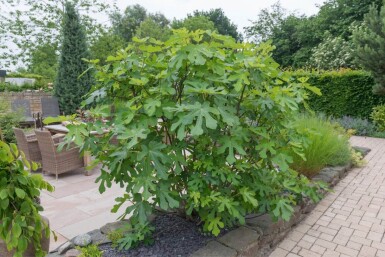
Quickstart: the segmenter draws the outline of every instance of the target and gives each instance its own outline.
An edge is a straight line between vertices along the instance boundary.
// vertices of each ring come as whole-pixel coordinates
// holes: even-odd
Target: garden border
[[[305,200],[294,208],[294,213],[289,221],[278,220],[278,222],[274,222],[269,214],[264,214],[253,217],[246,217],[246,224],[236,229],[231,231],[223,236],[211,241],[204,247],[200,249],[188,257],[267,257],[295,226],[299,224],[317,205],[309,200]],[[352,162],[344,166],[332,167],[327,167],[321,170],[312,180],[315,181],[322,181],[328,184],[332,189],[353,167]],[[357,150],[364,156],[368,154],[371,149],[360,147],[353,147]]]
[[[190,255],[189,257],[267,257],[295,226],[299,224],[317,205],[309,199],[305,199],[302,203],[294,207],[294,213],[289,221],[280,220],[276,222],[272,220],[271,216],[268,214],[252,215],[246,216],[246,224],[235,229],[218,238],[212,240],[205,246]],[[75,241],[83,241],[84,237],[88,237],[84,245],[93,244],[99,245],[112,242],[107,237],[108,233],[117,229],[127,224],[127,220],[105,224],[105,225],[99,229],[94,230],[86,234],[78,236],[65,243],[46,256],[49,257],[61,257],[65,255],[68,250],[73,249],[76,245],[80,245]],[[313,177],[312,181],[322,181],[328,184],[332,189],[340,180],[344,178],[353,167],[352,162],[344,166],[328,167],[321,170],[317,175]],[[371,149],[360,147],[353,147],[364,156],[368,154]],[[149,220],[154,220],[154,214]]]

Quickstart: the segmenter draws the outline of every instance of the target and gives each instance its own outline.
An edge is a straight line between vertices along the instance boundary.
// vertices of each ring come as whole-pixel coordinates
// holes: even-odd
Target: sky
[[[123,11],[128,5],[139,4],[146,8],[150,13],[159,12],[164,14],[167,18],[171,19],[175,18],[180,19],[186,17],[188,13],[192,13],[195,10],[208,10],[212,8],[222,8],[227,16],[237,25],[240,32],[243,32],[243,27],[252,25],[251,24],[250,20],[255,20],[260,10],[264,8],[267,8],[277,2],[277,0],[116,0],[117,6]],[[296,11],[300,14],[306,14],[307,16],[318,13],[318,9],[316,5],[321,5],[326,0],[281,0],[281,5],[286,9],[290,11]]]

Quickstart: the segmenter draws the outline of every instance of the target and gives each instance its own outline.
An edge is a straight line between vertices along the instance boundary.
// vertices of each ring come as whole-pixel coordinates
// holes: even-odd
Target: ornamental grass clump
[[[125,49],[108,58],[104,66],[98,65],[98,60],[92,61],[97,83],[91,90],[84,103],[93,105],[90,111],[96,122],[68,126],[69,131],[67,138],[91,153],[102,165],[101,174],[97,179],[102,193],[115,182],[126,188],[126,194],[116,198],[115,212],[127,202],[131,202],[122,218],[130,214],[130,229],[119,241],[120,247],[126,249],[136,245],[152,231],[148,220],[155,208],[165,211],[171,210],[203,224],[203,231],[218,235],[222,228],[245,223],[245,215],[249,213],[268,212],[276,219],[290,220],[293,208],[304,195],[315,201],[320,200],[317,192],[319,185],[311,183],[306,177],[300,175],[289,167],[292,162],[291,151],[301,154],[305,137],[297,132],[291,122],[312,91],[319,94],[319,90],[306,83],[306,79],[293,80],[289,75],[278,69],[279,65],[271,58],[272,45],[266,44],[237,43],[233,38],[208,31],[189,32],[185,29],[175,30],[169,40],[163,42],[152,39],[136,39]],[[89,131],[100,131],[98,135]],[[116,144],[110,143],[116,137]]]
[[[293,162],[290,166],[295,170],[308,177],[312,177],[318,173],[323,168],[327,166],[334,166],[347,164],[351,159],[351,152],[347,134],[345,133],[343,129],[328,121],[327,119],[313,116],[304,115],[295,120],[294,125],[297,128],[298,132],[306,136],[308,140],[307,144],[305,145],[303,155],[301,156],[297,154],[293,153]]]

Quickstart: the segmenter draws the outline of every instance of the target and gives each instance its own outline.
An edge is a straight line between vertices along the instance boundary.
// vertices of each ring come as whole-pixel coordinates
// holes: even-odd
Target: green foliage
[[[380,11],[378,11],[378,6],[372,5],[369,11],[365,16],[365,19],[362,25],[354,31],[353,36],[354,42],[357,48],[356,52],[357,62],[365,69],[371,72],[376,82],[374,89],[375,92],[381,95],[385,95],[385,59],[384,61],[385,51],[381,46],[385,44],[385,36],[383,32],[385,28],[385,6],[382,7]]]
[[[96,39],[90,47],[90,55],[91,59],[99,59],[102,64],[104,64],[107,57],[111,55],[120,49],[124,48],[126,44],[123,38],[110,32],[102,32]]]
[[[112,24],[112,28],[115,34],[119,36],[125,40],[125,42],[130,42],[135,34],[137,29],[140,25],[147,17],[147,13],[146,9],[142,6],[138,4],[129,6],[125,9],[122,15],[119,10],[115,10],[114,12],[110,13],[110,19]]]
[[[85,247],[75,247],[82,253],[78,256],[81,257],[102,257],[102,253],[99,249],[97,245],[93,244],[91,244]]]
[[[340,38],[345,41],[347,45],[353,44],[350,37],[352,33],[351,26],[356,25],[361,23],[365,13],[367,13],[371,4],[377,4],[378,7],[382,4],[382,0],[327,0],[320,6],[320,10],[318,14],[308,17],[287,11],[277,2],[269,8],[262,10],[257,16],[256,20],[252,21],[252,25],[245,28],[246,35],[256,42],[262,42],[270,40],[276,48],[273,52],[273,58],[284,67],[306,67],[314,51],[320,51],[327,54],[328,59],[334,56],[341,60],[341,55],[333,51],[329,52],[329,48],[322,51],[318,48],[324,48],[323,44],[329,43],[324,39],[328,37],[335,38]],[[342,62],[338,68],[346,67],[346,62]],[[334,65],[338,65],[338,61],[333,60]]]
[[[373,110],[370,116],[378,130],[381,132],[385,132],[385,105],[381,105],[373,108]]]
[[[21,86],[22,88],[27,89],[39,89],[44,88],[42,89],[47,89],[48,83],[52,82],[52,80],[39,74],[29,73],[24,72],[20,73],[21,72],[17,72],[15,73],[11,73],[7,74],[7,77],[12,78],[27,78],[34,79],[35,81],[35,83],[33,85],[27,84]],[[9,91],[13,91],[17,92],[20,91],[16,89],[16,85],[9,84],[7,83],[10,87],[11,88],[7,90]]]
[[[365,159],[363,157],[362,153],[359,151],[357,151],[352,148],[351,151],[351,160],[352,164],[356,167],[363,167],[367,163]]]
[[[169,28],[166,23],[166,26],[163,26],[155,21],[155,20],[151,18],[147,18],[141,23],[136,32],[136,37],[141,38],[149,37],[158,40],[165,41],[171,36],[171,32],[170,28]]]
[[[47,0],[43,1],[29,0],[0,0],[1,11],[0,16],[0,68],[9,67],[11,64],[16,65],[21,62],[23,65],[28,64],[32,61],[35,67],[40,67],[39,70],[43,72],[42,75],[46,75],[44,70],[40,69],[48,63],[51,63],[51,58],[57,58],[52,55],[47,56],[49,60],[44,60],[42,55],[41,48],[50,47],[56,47],[61,45],[61,40],[60,25],[64,15],[65,10],[64,6],[66,2],[72,3],[82,10],[82,22],[86,29],[88,38],[93,38],[99,31],[101,25],[96,22],[96,14],[104,14],[111,6],[103,0],[73,0],[69,1],[57,0]],[[36,51],[40,52],[38,59],[43,61],[43,63],[36,62]]]
[[[54,81],[57,73],[58,62],[57,51],[57,45],[48,44],[44,44],[38,46],[31,51],[31,58],[28,70],[33,73],[38,74],[45,78],[49,79],[50,83]]]
[[[308,177],[312,177],[318,173],[323,168],[329,165],[334,166],[347,164],[351,159],[351,152],[349,144],[348,137],[343,130],[338,130],[335,125],[322,118],[307,116],[308,115],[297,118],[294,122],[294,125],[301,134],[305,135],[308,140],[305,150],[302,156],[293,152],[293,162],[291,165],[292,168],[302,174]]]
[[[232,37],[238,41],[242,41],[243,38],[241,33],[238,33],[237,29],[237,25],[231,22],[231,20],[225,15],[224,11],[220,8],[215,8],[217,9],[210,9],[210,11],[197,11],[199,10],[194,11],[193,17],[194,16],[204,16],[214,23],[215,28],[219,34],[232,36]]]
[[[15,136],[13,131],[13,127],[17,127],[22,119],[22,115],[19,111],[12,112],[9,100],[2,98],[0,98],[0,129],[5,141],[9,143],[14,143],[15,141]]]
[[[384,97],[377,96],[372,93],[373,78],[366,72],[362,71],[340,70],[341,71],[319,72],[303,72],[301,71],[293,72],[293,76],[298,77],[302,77],[304,76],[309,78],[308,83],[317,87],[322,91],[322,97],[316,97],[312,96],[309,102],[310,107],[315,111],[324,113],[329,116],[332,116],[337,118],[345,116],[368,118],[373,107],[379,105],[385,101]]]
[[[174,20],[171,25],[173,29],[176,29],[185,28],[189,31],[204,30],[209,30],[213,31],[215,30],[215,26],[213,22],[207,17],[205,16],[191,16],[181,20]]]
[[[118,241],[123,238],[124,235],[123,232],[122,232],[118,230],[114,230],[116,231],[112,231],[107,234],[107,238],[112,242],[112,246],[115,247],[119,246]]]
[[[16,145],[12,144],[9,145],[0,140],[0,215],[1,219],[0,228],[0,239],[4,241],[9,251],[15,250],[14,257],[22,257],[29,244],[33,244],[36,251],[35,257],[44,257],[46,253],[42,250],[40,241],[42,236],[49,237],[50,232],[48,226],[44,222],[38,212],[44,210],[36,200],[40,195],[41,190],[53,191],[53,187],[49,183],[45,182],[40,174],[33,174],[29,172],[30,169],[35,170],[39,167],[36,163],[29,163],[25,158],[23,153],[18,151]]]
[[[88,66],[82,58],[89,58],[89,54],[87,46],[86,39],[82,25],[81,26],[79,16],[73,5],[67,2],[65,6],[66,10],[63,21],[62,29],[63,39],[57,77],[55,84],[54,91],[55,95],[58,97],[60,108],[65,114],[73,114],[80,106],[83,97],[89,90],[91,86],[92,80],[91,74],[87,72],[82,74],[87,70]]]
[[[106,67],[95,64],[97,83],[92,89],[84,104],[96,103],[90,112],[95,119],[107,119],[104,123],[100,121],[70,126],[67,142],[72,140],[84,150],[90,151],[96,161],[102,164],[101,174],[98,178],[100,192],[104,192],[114,182],[126,187],[126,195],[116,198],[117,202],[112,211],[116,212],[127,200],[132,203],[126,210],[123,217],[130,214],[131,232],[119,241],[126,248],[136,244],[138,240],[146,239],[151,231],[148,219],[155,207],[165,210],[175,209],[189,216],[199,217],[205,230],[217,236],[223,227],[245,222],[245,215],[254,212],[268,212],[276,219],[289,220],[294,207],[303,196],[308,196],[315,201],[319,200],[318,186],[289,168],[292,158],[288,153],[295,150],[300,155],[305,138],[293,127],[291,122],[311,92],[319,93],[317,89],[312,87],[303,80],[293,81],[289,75],[279,70],[278,65],[270,56],[271,46],[266,44],[237,43],[232,37],[201,30],[192,32],[183,29],[174,31],[169,41],[162,42],[151,39],[137,39],[126,49],[109,58]],[[110,139],[117,136],[118,144],[111,144]],[[103,136],[89,133],[96,130]],[[104,127],[109,129],[102,133]]]
[[[341,117],[343,118],[338,118],[333,120],[334,122],[338,122],[345,130],[353,130],[354,134],[354,135],[363,136],[372,136],[376,133],[376,129],[374,124],[373,124],[367,119],[357,118],[346,116]]]
[[[317,47],[313,48],[312,52],[313,52],[310,60],[309,65],[318,69],[327,70],[339,69],[340,67],[347,68],[356,68],[356,64],[354,62],[355,56],[353,43],[351,41],[347,41],[341,37],[333,37],[329,35]]]

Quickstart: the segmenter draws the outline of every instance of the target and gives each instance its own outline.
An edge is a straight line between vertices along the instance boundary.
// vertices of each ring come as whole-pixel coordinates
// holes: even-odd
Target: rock
[[[353,149],[359,152],[361,152],[362,155],[365,156],[371,151],[371,149],[363,147],[355,146],[353,146]]]
[[[276,222],[274,222],[269,214],[265,214],[251,218],[247,218],[246,221],[246,225],[251,228],[255,230],[256,229],[261,229],[263,236],[272,234],[277,233],[282,225],[283,225],[281,220]]]
[[[73,243],[77,246],[79,246],[83,247],[88,245],[91,244],[92,240],[91,236],[88,234],[83,234],[78,236],[73,239]]]
[[[97,229],[87,233],[91,236],[93,244],[100,245],[108,243],[111,243],[111,240],[108,239],[106,234],[100,233],[102,232],[98,229]]]
[[[339,178],[343,178],[344,177],[346,172],[347,172],[347,167],[345,166],[335,166],[337,167],[333,167],[329,168],[339,173]]]
[[[261,234],[251,229],[242,226],[232,231],[231,231],[222,237],[219,238],[218,241],[226,246],[227,246],[234,249],[243,255],[248,256],[252,253],[257,251],[259,246]]]
[[[119,221],[110,223],[108,223],[100,228],[101,233],[105,234],[106,235],[112,231],[114,231],[124,227],[128,224],[128,221],[124,220],[123,221]]]
[[[50,253],[45,256],[46,257],[64,257],[57,252],[52,252],[54,253]]]
[[[71,249],[67,251],[65,255],[65,257],[76,257],[80,255],[81,253],[79,250],[75,249]]]
[[[70,249],[72,249],[74,246],[72,242],[69,241],[65,243],[58,248],[58,254],[63,254]]]
[[[318,174],[311,179],[314,181],[324,181],[325,183],[332,184],[334,185],[339,179],[339,172],[334,170],[331,168],[323,168]]]
[[[214,257],[235,257],[237,256],[237,252],[235,250],[228,247],[216,241],[211,241],[204,247],[200,249],[191,255],[189,256],[192,257],[209,257],[207,256]]]

